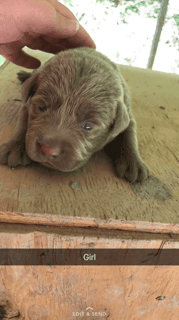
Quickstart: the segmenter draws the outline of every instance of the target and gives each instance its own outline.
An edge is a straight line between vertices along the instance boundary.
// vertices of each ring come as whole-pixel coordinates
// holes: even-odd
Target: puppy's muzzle
[[[54,148],[52,148],[49,146],[38,143],[37,144],[37,150],[40,156],[43,160],[43,164],[47,166],[54,167],[53,164],[54,160],[58,160],[59,161],[62,155],[63,156],[65,153],[64,148],[58,146]]]
[[[79,163],[79,159],[77,159],[77,155],[75,154],[73,146],[67,141],[62,139],[53,139],[49,142],[49,138],[47,142],[43,140],[36,141],[35,145],[34,146],[34,152],[30,152],[29,156],[35,161],[39,162],[44,165],[62,171],[69,171],[76,168],[76,167]],[[27,147],[27,154],[29,153]]]
[[[62,152],[63,154],[63,150],[62,150],[58,147],[55,148],[55,149],[45,145],[41,145],[40,143],[37,143],[39,150],[44,154],[52,157],[55,158],[61,154]]]
[[[36,142],[36,148],[37,156],[43,161],[64,161],[65,157],[67,159],[71,148],[68,142],[62,141],[55,141],[50,143],[46,143],[42,142],[38,141],[40,142]]]

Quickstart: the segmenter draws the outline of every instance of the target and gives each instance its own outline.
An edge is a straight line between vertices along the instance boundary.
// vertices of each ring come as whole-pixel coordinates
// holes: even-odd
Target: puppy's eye
[[[81,127],[86,131],[88,131],[92,130],[93,127],[91,123],[89,122],[84,121],[84,122],[81,123]]]
[[[39,111],[44,112],[47,110],[47,106],[38,106]]]

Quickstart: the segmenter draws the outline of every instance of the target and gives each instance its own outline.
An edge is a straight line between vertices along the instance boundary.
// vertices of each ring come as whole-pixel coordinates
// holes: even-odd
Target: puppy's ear
[[[37,83],[39,75],[39,71],[35,71],[37,70],[33,71],[31,76],[22,84],[21,88],[21,92],[22,102],[25,104],[29,98],[30,97],[32,97],[35,93],[37,89]]]
[[[115,121],[113,129],[111,133],[111,138],[113,139],[122,132],[129,126],[130,120],[129,111],[128,113],[127,107],[122,100],[119,100],[117,104],[116,115]]]
[[[15,129],[12,136],[7,141],[2,144],[0,144],[0,164],[7,164],[7,162],[10,166],[17,163],[17,158],[21,155],[21,151],[23,151],[23,147],[25,143],[25,137],[27,128],[28,114],[28,109],[26,104],[22,105],[19,105],[17,109],[17,107],[13,109],[11,107],[11,119],[13,119],[14,118],[16,122]],[[17,115],[18,112],[18,117]]]
[[[0,145],[0,164],[7,164],[7,162],[9,166],[15,166],[22,163],[26,163],[21,158],[21,154],[24,153],[25,137],[27,129],[28,117],[28,104],[26,103],[29,97],[34,95],[36,91],[36,86],[38,78],[39,72],[33,72],[31,76],[31,74],[24,71],[18,74],[18,79],[23,83],[21,87],[22,105],[12,111],[14,115],[18,112],[17,122],[16,123],[15,130],[12,137],[4,143]],[[13,115],[10,116],[13,117]]]

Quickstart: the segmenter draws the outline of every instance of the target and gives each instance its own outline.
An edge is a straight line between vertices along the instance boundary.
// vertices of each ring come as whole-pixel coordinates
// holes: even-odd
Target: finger
[[[7,60],[19,66],[31,69],[35,69],[39,67],[40,67],[41,63],[39,60],[29,55],[21,49],[20,50],[16,52],[11,54],[1,53],[2,56]]]
[[[86,46],[96,49],[96,45],[92,38],[90,36],[82,26],[80,24],[79,29],[75,35],[67,37],[55,37],[53,38],[46,35],[43,35],[43,38],[48,42],[53,44],[58,45],[58,44],[63,46],[67,48],[65,49],[72,48],[83,46],[85,47]]]
[[[10,53],[14,53],[21,48],[25,47],[26,46],[31,49],[35,50],[39,50],[43,51],[47,53],[56,54],[61,51],[68,49],[61,45],[61,42],[59,43],[54,42],[55,39],[56,41],[56,38],[50,38],[51,40],[50,42],[45,40],[41,35],[35,37],[35,34],[32,35],[28,34],[24,34],[23,38],[19,41],[6,45],[5,49],[7,53],[7,45],[8,47],[8,52]],[[2,52],[1,45],[0,46],[0,52]],[[53,43],[52,42],[53,39]]]
[[[52,43],[52,47],[54,43],[55,46],[59,45],[66,48],[67,49],[78,47],[90,47],[96,49],[96,45],[92,38],[90,36],[82,26],[80,24],[80,27],[76,34],[70,37],[68,37],[61,39],[58,40],[53,38],[53,39],[47,36],[43,36],[44,39],[48,42]]]
[[[96,44],[84,28],[80,25],[79,24],[79,29],[77,33],[72,37],[68,38],[66,42],[65,40],[64,43],[66,43],[66,48],[72,48],[78,46],[88,46],[93,48],[96,49]],[[69,19],[73,20],[73,19],[77,20],[77,19],[73,13],[64,5],[60,3],[55,0],[47,0],[53,4],[58,13]]]
[[[59,39],[46,36],[38,36],[31,32],[29,33],[31,34],[24,34],[23,38],[19,42],[19,47],[21,44],[21,48],[25,46],[35,50],[40,50],[49,53],[55,54],[63,50],[83,46],[87,46],[91,47],[96,48],[95,43],[93,47],[88,41],[88,38],[84,39],[82,35],[78,38],[76,34],[72,37],[63,39]],[[17,51],[18,45],[16,41],[16,47],[13,47],[13,52]]]
[[[30,48],[31,49],[36,50],[40,50],[47,53],[56,54],[67,49],[60,43],[53,43],[53,45],[50,41],[50,43],[44,39],[42,38],[44,37],[39,37],[37,38],[33,38],[33,41],[26,42],[22,47],[26,46]]]
[[[42,34],[47,35],[51,37],[67,37],[71,36],[76,33],[77,29],[76,21],[73,21],[68,19],[56,11],[53,5],[48,2],[44,0],[39,1],[37,0],[33,0],[22,3],[21,11],[22,13],[20,19],[16,18],[16,22],[20,30],[24,32],[34,32],[37,34]]]
[[[28,33],[34,33],[44,35],[45,39],[50,42],[53,41],[58,42],[54,39],[62,40],[60,39],[68,38],[67,44],[69,48],[73,48],[77,45],[86,46],[97,48],[94,42],[84,28],[80,25],[78,33],[74,38],[72,37],[76,32],[74,25],[70,27],[71,20],[68,18],[77,20],[71,11],[63,5],[55,0],[48,0],[49,2],[43,0],[39,1],[35,0],[31,0],[30,3],[31,3],[30,7],[28,1],[24,12],[24,16],[16,20],[16,22],[21,30]]]

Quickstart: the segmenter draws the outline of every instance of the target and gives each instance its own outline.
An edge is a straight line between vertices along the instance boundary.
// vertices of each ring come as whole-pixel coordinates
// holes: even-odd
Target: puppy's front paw
[[[128,181],[133,183],[134,182],[141,182],[146,179],[150,176],[150,173],[149,169],[146,164],[142,161],[140,157],[136,155],[130,156],[126,156],[126,158],[123,154],[123,157],[121,157],[117,160],[115,165],[116,173],[119,178],[127,178]]]
[[[24,144],[17,144],[13,146],[11,144],[5,143],[1,145],[0,146],[0,164],[8,164],[8,166],[13,167],[15,167],[19,165],[27,166],[28,165],[33,161],[27,156]]]
[[[31,76],[32,72],[28,72],[21,70],[21,71],[17,73],[17,77],[21,83],[22,84],[24,82]]]
[[[21,144],[23,145],[16,145],[10,152],[8,156],[8,166],[11,167],[15,167],[20,165],[24,166],[28,166],[32,161],[28,156],[25,149],[25,144]]]

